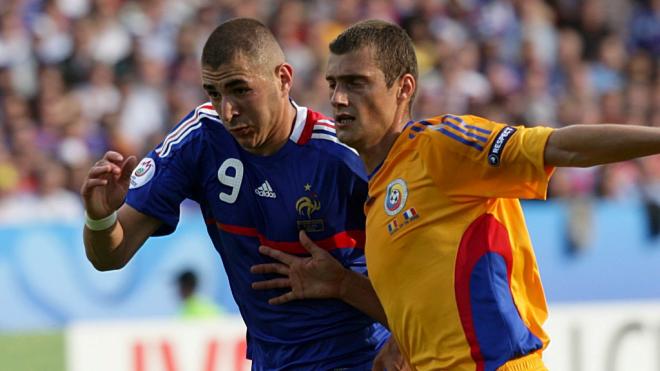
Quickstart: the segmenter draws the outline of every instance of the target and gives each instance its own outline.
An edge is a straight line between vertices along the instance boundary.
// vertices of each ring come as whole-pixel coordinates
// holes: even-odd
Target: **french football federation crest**
[[[405,206],[406,201],[408,193],[406,184],[404,180],[400,179],[396,179],[389,183],[387,187],[384,202],[384,208],[386,213],[391,216],[395,215],[401,211]]]
[[[298,228],[306,231],[307,232],[319,232],[324,230],[324,223],[323,219],[313,219],[314,213],[321,210],[321,204],[316,193],[311,191],[311,184],[306,184],[304,188],[308,193],[308,195],[298,198],[295,205],[298,215],[306,219],[296,221]]]
[[[307,216],[308,219],[311,219],[312,214],[316,211],[320,210],[320,201],[306,196],[303,196],[297,200],[296,205],[296,209],[299,215],[303,216]]]

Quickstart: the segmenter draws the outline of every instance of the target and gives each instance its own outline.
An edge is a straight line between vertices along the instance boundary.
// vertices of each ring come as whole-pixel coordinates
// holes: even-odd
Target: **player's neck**
[[[368,174],[371,174],[386,158],[395,142],[403,130],[406,123],[409,120],[407,116],[397,115],[397,118],[394,123],[390,126],[390,130],[386,131],[384,135],[376,142],[371,146],[363,148],[359,151],[360,156],[365,164]]]
[[[264,146],[259,150],[257,154],[263,156],[269,156],[274,154],[280,150],[286,143],[290,137],[297,111],[291,102],[288,102],[279,117],[276,125],[274,125],[270,137]]]

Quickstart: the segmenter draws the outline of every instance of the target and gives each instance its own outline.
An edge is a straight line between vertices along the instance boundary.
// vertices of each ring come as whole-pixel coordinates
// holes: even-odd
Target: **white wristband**
[[[115,211],[108,216],[101,219],[95,220],[97,219],[91,219],[85,211],[85,224],[87,228],[93,231],[98,231],[105,230],[109,228],[114,225],[117,219],[117,212]]]

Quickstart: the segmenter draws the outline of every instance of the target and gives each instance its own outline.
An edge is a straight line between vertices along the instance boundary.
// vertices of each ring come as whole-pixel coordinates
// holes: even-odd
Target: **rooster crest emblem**
[[[313,212],[320,210],[320,201],[306,196],[303,196],[297,200],[296,205],[296,209],[299,215],[306,215],[308,219],[311,219]]]

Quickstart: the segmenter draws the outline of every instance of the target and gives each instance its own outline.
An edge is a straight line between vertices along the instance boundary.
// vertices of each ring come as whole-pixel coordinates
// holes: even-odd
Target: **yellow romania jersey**
[[[547,316],[546,303],[536,261],[518,198],[544,198],[552,168],[544,167],[543,152],[552,128],[509,126],[473,116],[446,115],[409,124],[393,145],[387,157],[370,178],[369,197],[365,206],[367,221],[366,255],[369,275],[387,315],[391,331],[414,368],[418,370],[496,370],[510,360],[534,353],[538,354],[547,346],[548,338],[541,327]]]

